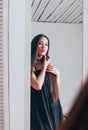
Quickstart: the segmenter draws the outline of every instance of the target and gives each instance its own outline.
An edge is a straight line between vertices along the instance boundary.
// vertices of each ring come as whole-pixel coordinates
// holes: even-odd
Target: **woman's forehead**
[[[48,39],[46,37],[42,37],[38,40],[41,41],[48,42]]]

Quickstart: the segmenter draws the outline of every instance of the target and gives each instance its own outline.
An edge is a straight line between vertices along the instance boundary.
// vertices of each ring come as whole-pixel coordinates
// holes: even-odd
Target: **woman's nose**
[[[45,46],[44,42],[42,45],[43,49]]]

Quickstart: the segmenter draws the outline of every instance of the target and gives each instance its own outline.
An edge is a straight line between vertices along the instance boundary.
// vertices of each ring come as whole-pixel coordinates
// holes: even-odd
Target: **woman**
[[[51,58],[48,56],[49,48],[50,43],[48,38],[47,36],[43,34],[38,34],[40,35],[35,36],[32,41],[31,44],[31,130],[57,130],[57,129],[60,125],[62,118],[62,111],[59,99],[58,90],[58,89],[60,85],[59,71],[50,63]]]

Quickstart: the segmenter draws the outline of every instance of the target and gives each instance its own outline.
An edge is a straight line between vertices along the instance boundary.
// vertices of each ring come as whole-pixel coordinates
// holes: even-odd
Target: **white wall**
[[[25,74],[25,0],[13,0],[9,1],[9,99],[10,121],[10,130],[24,130],[24,97],[24,92],[25,88],[24,84]]]
[[[78,91],[80,85],[82,81],[83,72],[82,59],[83,61],[82,50],[82,24],[66,24],[48,23],[39,23],[35,22],[33,23],[32,24],[32,37],[36,35],[36,34],[43,33],[47,35],[49,37],[50,41],[50,51],[51,61],[60,71],[61,77],[61,81],[60,96],[63,109],[64,113],[65,113],[69,110],[71,103],[72,105],[72,100],[74,99],[76,94]]]

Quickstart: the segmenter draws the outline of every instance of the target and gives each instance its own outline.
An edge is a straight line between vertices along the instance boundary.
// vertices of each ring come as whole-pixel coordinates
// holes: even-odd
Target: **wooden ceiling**
[[[31,17],[32,21],[37,22],[46,22],[50,23],[48,22],[53,23],[75,23],[79,24],[83,22],[83,0],[31,0]]]

